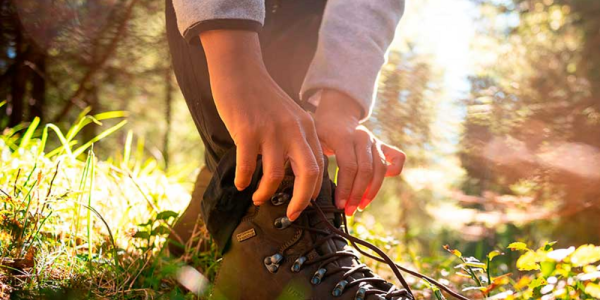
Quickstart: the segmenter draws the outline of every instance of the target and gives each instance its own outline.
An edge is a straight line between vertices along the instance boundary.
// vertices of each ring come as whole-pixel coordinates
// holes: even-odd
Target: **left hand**
[[[362,110],[356,101],[347,95],[335,90],[326,89],[322,91],[321,100],[314,117],[318,136],[325,155],[335,155],[339,169],[336,192],[335,201],[337,207],[345,210],[345,214],[349,216],[353,215],[357,209],[363,210],[375,197],[381,188],[384,177],[397,176],[401,173],[405,160],[405,154],[400,150],[384,143],[366,128],[359,124]]]

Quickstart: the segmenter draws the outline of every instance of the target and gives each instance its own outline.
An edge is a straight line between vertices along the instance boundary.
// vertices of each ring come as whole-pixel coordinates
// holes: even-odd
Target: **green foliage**
[[[553,245],[557,242],[546,243],[537,250],[530,249],[524,242],[513,242],[506,248],[521,253],[516,263],[518,270],[523,272],[517,278],[510,273],[502,274],[501,269],[491,263],[493,258],[503,254],[495,249],[487,255],[488,259],[487,264],[482,264],[475,258],[464,258],[458,250],[454,250],[445,245],[445,249],[461,259],[462,263],[456,267],[461,270],[457,275],[470,278],[477,286],[468,285],[463,288],[463,292],[478,291],[486,299],[539,299],[543,297],[551,299],[597,299],[600,274],[600,246],[588,245],[583,245],[577,248],[571,247],[564,249],[554,249]],[[490,274],[500,274],[494,277]]]
[[[144,158],[143,144],[138,144],[138,151],[132,151],[133,136],[129,132],[124,156],[102,160],[95,156],[93,144],[101,141],[108,142],[107,138],[122,127],[126,121],[122,120],[111,126],[103,124],[127,116],[122,111],[89,115],[89,110],[84,110],[68,130],[63,131],[53,124],[41,125],[37,118],[28,125],[5,130],[0,137],[0,299],[8,299],[11,292],[27,297],[39,298],[58,289],[66,294],[83,289],[88,297],[99,296],[115,299],[131,299],[142,298],[146,295],[168,295],[169,299],[184,298],[187,293],[176,284],[179,270],[188,263],[207,268],[205,275],[213,277],[217,251],[213,249],[201,255],[188,251],[196,258],[184,260],[171,258],[162,249],[173,224],[190,196],[177,180],[190,176],[178,174],[170,178],[153,159]],[[81,145],[78,139],[87,126],[98,126],[100,133]],[[206,232],[201,232],[200,238],[207,239]],[[55,149],[48,146],[57,142]]]

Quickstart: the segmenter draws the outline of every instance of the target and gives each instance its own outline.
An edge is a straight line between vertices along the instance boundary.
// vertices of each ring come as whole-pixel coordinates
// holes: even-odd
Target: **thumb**
[[[399,149],[395,147],[387,145],[382,143],[381,148],[386,160],[388,164],[387,171],[385,177],[392,177],[397,176],[401,173],[406,159],[406,155]]]

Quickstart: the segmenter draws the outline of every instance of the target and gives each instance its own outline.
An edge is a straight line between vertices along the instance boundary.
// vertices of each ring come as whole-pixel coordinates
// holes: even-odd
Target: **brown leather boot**
[[[414,299],[409,288],[396,266],[394,271],[403,285],[404,289],[397,288],[376,275],[365,265],[358,260],[357,253],[349,247],[347,237],[354,243],[360,243],[368,247],[375,247],[349,235],[340,229],[345,221],[342,210],[337,210],[333,204],[334,185],[326,177],[319,198],[292,223],[286,216],[286,210],[293,191],[293,176],[287,176],[272,199],[259,207],[251,206],[246,215],[233,234],[229,249],[225,254],[213,290],[213,299],[341,299]],[[380,250],[371,249],[386,257],[382,260],[394,264]]]

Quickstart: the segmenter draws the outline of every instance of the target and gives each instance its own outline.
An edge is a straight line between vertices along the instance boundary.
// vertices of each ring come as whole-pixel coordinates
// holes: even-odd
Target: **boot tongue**
[[[320,209],[331,208],[335,208],[334,199],[334,190],[333,183],[329,180],[326,177],[323,181],[321,190],[315,202]],[[315,215],[310,218],[310,225],[320,229],[325,229],[327,228],[319,216]],[[331,212],[324,212],[325,215],[328,222],[339,228],[339,226],[337,225],[335,213]]]
[[[320,193],[315,202],[319,209],[324,210],[335,208],[334,199],[334,188],[333,184],[330,180],[326,179],[323,183]],[[324,255],[342,250],[347,246],[347,242],[337,239],[330,239],[316,248],[316,250],[320,255]],[[308,220],[311,227],[321,229],[330,232],[323,219],[319,216],[318,212],[314,211],[309,214]],[[336,221],[336,213],[332,212],[323,212],[328,222],[339,228],[340,220],[338,216]],[[321,234],[314,234],[313,239],[316,240],[325,237]],[[351,258],[343,258],[346,259],[351,260]],[[312,208],[315,210],[318,208]],[[345,263],[351,263],[349,261]]]

